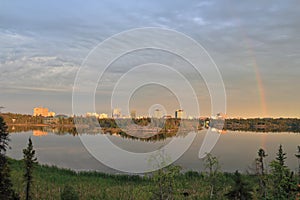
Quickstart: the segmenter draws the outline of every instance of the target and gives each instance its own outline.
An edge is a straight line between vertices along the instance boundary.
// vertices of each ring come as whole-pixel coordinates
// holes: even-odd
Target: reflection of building
[[[50,113],[48,108],[39,107],[35,107],[34,109],[33,116],[38,116],[49,117],[53,117],[55,116],[55,112],[50,111]]]
[[[33,135],[36,136],[44,136],[48,134],[49,133],[41,130],[33,130]]]
[[[115,118],[121,118],[121,112],[119,108],[115,108],[114,110],[113,108],[112,117]]]
[[[179,109],[175,111],[175,118],[178,119],[185,118],[184,113],[185,112],[181,109]]]

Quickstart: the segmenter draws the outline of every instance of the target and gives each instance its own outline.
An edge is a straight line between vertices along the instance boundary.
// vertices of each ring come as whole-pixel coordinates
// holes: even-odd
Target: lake
[[[292,170],[296,171],[298,165],[298,161],[294,155],[297,150],[297,146],[300,145],[300,133],[271,133],[249,132],[241,132],[229,131],[225,134],[221,134],[217,143],[214,147],[211,153],[218,157],[222,171],[232,172],[236,170],[244,172],[253,168],[254,159],[257,157],[257,152],[260,147],[264,147],[268,155],[266,159],[267,164],[275,158],[279,145],[282,144],[284,150],[287,154],[287,164]],[[22,151],[27,145],[29,136],[32,139],[39,163],[44,164],[53,165],[64,168],[69,168],[75,170],[95,170],[110,173],[120,173],[108,167],[96,160],[85,148],[81,141],[79,136],[66,133],[61,135],[49,131],[33,130],[31,131],[10,133],[10,143],[11,149],[7,151],[7,155],[18,160],[22,158]],[[115,135],[108,135],[98,134],[93,137],[99,140],[106,136],[114,143],[123,149],[135,152],[148,152],[159,148],[163,145],[169,142],[172,138],[166,138],[165,140],[151,141],[147,141],[134,140],[129,138],[125,138]],[[195,139],[190,147],[175,163],[183,168],[183,170],[203,170],[203,160],[198,158],[198,153],[206,132],[203,130],[198,132]],[[104,152],[110,154],[114,152]],[[135,165],[135,163],[130,164]]]

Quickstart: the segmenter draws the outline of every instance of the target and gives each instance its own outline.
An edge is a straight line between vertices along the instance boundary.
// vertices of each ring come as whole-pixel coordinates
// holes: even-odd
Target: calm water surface
[[[297,149],[297,145],[300,145],[300,133],[268,133],[246,132],[227,132],[226,134],[222,134],[211,153],[218,157],[223,171],[231,171],[239,170],[244,172],[252,167],[259,148],[264,147],[268,154],[266,161],[268,163],[275,158],[279,144],[283,145],[284,150],[287,154],[287,165],[293,170],[297,170],[297,160],[294,155]],[[95,159],[88,152],[82,144],[79,137],[70,134],[58,135],[50,132],[32,131],[24,132],[10,133],[10,144],[11,148],[8,152],[8,156],[18,159],[22,159],[22,150],[27,146],[28,138],[31,137],[37,154],[38,161],[43,164],[54,165],[59,167],[68,168],[76,170],[96,170],[111,173],[116,173],[117,171],[107,167]],[[198,159],[198,153],[204,137],[206,133],[205,131],[199,131],[192,145],[175,164],[180,166],[185,170],[203,170],[203,160]],[[146,152],[154,150],[169,142],[170,137],[163,141],[157,141],[147,142],[136,140],[122,138],[118,136],[109,135],[111,141],[124,149],[135,152]],[[104,135],[100,134],[95,136],[100,140]],[[108,154],[114,152],[107,152]]]

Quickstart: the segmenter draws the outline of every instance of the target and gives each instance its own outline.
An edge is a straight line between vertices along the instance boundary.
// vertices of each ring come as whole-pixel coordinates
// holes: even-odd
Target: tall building
[[[185,118],[185,115],[184,110],[180,109],[179,109],[175,111],[175,118],[178,119]]]
[[[136,118],[136,111],[134,110],[133,109],[130,113],[130,117],[134,119]]]
[[[115,108],[114,110],[113,108],[112,117],[113,118],[121,118],[121,112],[119,108]]]
[[[49,111],[49,109],[47,108],[39,107],[35,107],[33,111],[33,116],[37,116],[48,117],[53,117],[55,116],[55,112]]]
[[[33,116],[40,116],[47,117],[48,116],[48,112],[49,112],[48,108],[39,107],[35,107],[34,109]]]
[[[154,112],[153,117],[156,118],[162,118],[162,113],[160,109],[155,109]]]

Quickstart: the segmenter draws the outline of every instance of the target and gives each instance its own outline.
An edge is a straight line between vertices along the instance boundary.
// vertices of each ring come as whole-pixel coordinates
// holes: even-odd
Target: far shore
[[[75,125],[73,124],[30,124],[26,123],[20,124],[7,123],[7,126],[27,126],[31,127],[29,126],[36,127],[75,127]]]

